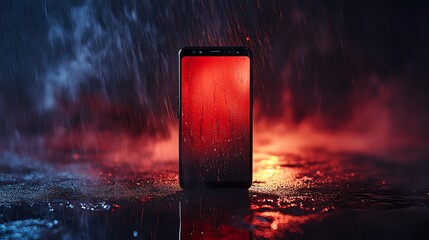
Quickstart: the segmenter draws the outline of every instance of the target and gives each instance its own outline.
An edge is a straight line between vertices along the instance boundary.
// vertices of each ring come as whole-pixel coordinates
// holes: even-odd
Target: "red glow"
[[[73,154],[73,159],[75,160],[79,160],[80,159],[80,155],[78,154]]]
[[[222,169],[236,169],[249,161],[250,128],[250,58],[242,56],[232,57],[210,57],[183,57],[182,62],[182,118],[181,122],[182,132],[183,159],[185,165],[191,164],[190,169],[204,164],[205,169],[212,164],[217,172],[220,165],[228,165]],[[197,170],[197,172],[186,174],[188,176],[199,176],[202,171]],[[230,159],[234,159],[234,163],[229,163]],[[238,176],[225,176],[229,178]]]
[[[252,227],[252,232],[256,237],[271,238],[282,238],[285,232],[302,233],[301,226],[309,222],[322,220],[330,211],[335,211],[331,195],[313,193],[327,185],[338,186],[353,179],[365,179],[369,173],[375,176],[373,167],[364,161],[358,163],[347,161],[350,154],[374,156],[386,161],[396,160],[401,162],[401,150],[408,150],[425,143],[414,136],[412,131],[399,131],[404,125],[396,124],[398,115],[390,103],[392,98],[397,95],[394,88],[376,83],[378,95],[372,98],[359,98],[352,107],[353,115],[349,121],[344,121],[342,126],[334,130],[322,127],[319,115],[315,114],[297,123],[291,120],[290,100],[291,94],[287,91],[283,92],[282,104],[285,108],[278,119],[261,115],[260,102],[255,103],[255,118],[253,133],[254,138],[253,157],[253,185],[250,190],[251,198],[250,213],[243,218],[244,222]],[[46,149],[59,151],[62,160],[66,151],[69,160],[93,162],[119,169],[125,177],[139,176],[139,170],[149,174],[149,180],[137,179],[135,183],[139,188],[152,184],[177,191],[179,189],[177,172],[178,144],[177,125],[171,125],[169,129],[171,138],[150,137],[143,134],[137,137],[130,136],[127,132],[101,131],[95,128],[77,129],[68,132],[62,128],[56,128],[53,135],[45,138]],[[216,229],[211,229],[206,222],[186,230],[204,238],[218,233],[247,236],[246,230],[222,225]],[[228,89],[234,89],[235,93],[227,96],[228,102],[248,93],[227,81]],[[224,93],[213,83],[201,84],[201,89],[208,90],[217,95]],[[118,172],[110,173],[111,168],[106,168],[104,173],[94,173],[113,181]],[[211,112],[203,126],[212,126],[216,123],[214,116],[216,112]],[[143,202],[158,197],[152,193],[139,198]],[[219,135],[219,140],[225,140],[232,135],[228,130]],[[385,179],[380,179],[378,184],[386,186],[392,184]],[[196,113],[188,119],[195,122],[200,120]],[[188,102],[199,108],[203,106],[202,102]],[[226,112],[226,105],[220,105],[218,111]],[[198,152],[205,146],[197,140]],[[201,136],[211,133],[207,129],[202,129]],[[215,72],[208,71],[205,76],[215,76]],[[200,129],[193,126],[192,131],[198,134]],[[101,100],[93,105],[103,105]],[[305,190],[312,189],[310,196]],[[216,104],[213,99],[209,104]],[[92,174],[90,170],[84,174]],[[241,124],[243,119],[237,119]]]
[[[350,119],[341,123],[333,130],[323,125],[324,120],[320,114],[314,114],[297,123],[292,120],[291,94],[290,90],[286,90],[280,100],[285,108],[280,119],[272,119],[258,114],[260,107],[256,101],[255,108],[255,116],[261,116],[254,121],[254,136],[255,152],[264,153],[292,153],[307,156],[315,149],[321,149],[326,152],[337,153],[354,153],[370,155],[391,161],[402,161],[416,158],[424,147],[426,142],[418,138],[418,126],[409,126],[412,116],[401,114],[401,110],[392,104],[401,91],[391,86],[374,81],[373,86],[379,94],[370,97],[350,95],[352,113]],[[410,131],[403,131],[405,128]],[[417,151],[409,151],[415,149]]]
[[[191,148],[200,153],[206,150],[208,144],[213,146],[208,148],[215,149],[217,144],[213,143],[220,142],[225,143],[233,137],[233,128],[243,128],[243,134],[248,132],[250,117],[249,111],[250,107],[249,71],[250,63],[248,57],[200,57],[194,58],[190,57],[186,57],[181,61],[184,66],[182,73],[183,84],[182,87],[182,119],[183,135],[185,146],[188,147],[187,140],[194,138]]]
[[[318,220],[322,217],[317,213],[308,215],[300,216],[296,216],[273,211],[255,211],[253,215],[248,216],[245,220],[246,222],[250,222],[251,226],[255,226],[254,234],[258,237],[261,237],[269,239],[274,239],[272,238],[280,239],[284,236],[285,232],[294,233],[303,233],[301,226],[310,221],[314,221]],[[267,221],[264,219],[269,219],[272,221]]]
[[[193,221],[184,219],[185,224],[183,226],[181,237],[183,239],[193,239],[197,240],[199,239],[204,240],[227,239],[246,240],[251,239],[251,235],[249,230],[244,229],[231,226],[224,224],[219,225],[221,226],[213,226],[212,223],[203,221]]]
[[[45,145],[49,150],[46,155],[50,159],[66,161],[71,160],[77,161],[78,160],[102,164],[103,166],[112,167],[122,166],[127,171],[137,172],[148,169],[156,163],[164,163],[176,161],[178,156],[178,145],[177,132],[178,130],[176,126],[171,126],[170,129],[172,136],[167,139],[162,138],[154,139],[146,136],[132,137],[128,133],[98,132],[94,130],[79,131],[81,130],[65,131],[58,131],[45,139]]]

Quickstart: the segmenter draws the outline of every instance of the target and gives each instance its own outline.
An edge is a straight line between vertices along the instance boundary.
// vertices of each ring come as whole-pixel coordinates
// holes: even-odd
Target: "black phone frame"
[[[179,60],[178,78],[179,82],[179,90],[177,98],[177,116],[179,120],[179,184],[181,188],[185,190],[202,189],[241,189],[245,188],[247,189],[251,187],[253,179],[253,106],[253,62],[251,50],[247,47],[239,47],[185,47],[179,50],[178,54]],[[203,56],[247,56],[250,60],[250,152],[249,181],[240,182],[194,182],[184,181],[182,166],[182,140],[181,142],[182,130],[181,113],[182,109],[181,96],[181,59],[186,56],[196,56],[194,57]]]

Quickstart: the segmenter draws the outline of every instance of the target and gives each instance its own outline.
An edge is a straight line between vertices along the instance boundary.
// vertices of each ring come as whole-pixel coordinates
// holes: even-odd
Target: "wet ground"
[[[68,161],[42,161],[5,151],[0,154],[0,239],[218,239],[429,239],[429,177],[427,164],[423,161],[413,161],[402,164],[357,154],[339,153],[329,153],[314,150],[305,155],[288,154],[276,155],[255,152],[253,186],[247,191],[199,191],[183,192],[178,185],[177,161],[155,162],[148,165],[136,167],[132,164],[105,165],[97,161],[86,161],[87,156],[72,155]]]

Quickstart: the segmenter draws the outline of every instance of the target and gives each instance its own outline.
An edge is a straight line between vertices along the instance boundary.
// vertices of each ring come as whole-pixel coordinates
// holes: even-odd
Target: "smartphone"
[[[250,49],[245,47],[186,47],[179,50],[179,88],[178,107],[179,129],[179,182],[182,189],[211,188],[250,188],[252,180],[252,58]]]

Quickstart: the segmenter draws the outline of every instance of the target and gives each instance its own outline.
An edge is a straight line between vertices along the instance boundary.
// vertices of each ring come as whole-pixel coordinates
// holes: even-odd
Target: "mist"
[[[233,45],[249,47],[253,50],[255,149],[268,146],[293,151],[318,148],[338,152],[360,152],[395,161],[423,158],[427,153],[429,130],[427,126],[429,103],[427,78],[429,25],[426,6],[411,2],[405,4],[376,2],[363,4],[353,1],[322,4],[315,1],[266,2],[214,1],[204,4],[181,1],[130,1],[125,3],[87,0],[66,2],[48,1],[1,2],[1,37],[0,51],[3,57],[0,63],[0,134],[2,149],[28,153],[54,150],[65,151],[69,157],[94,153],[118,152],[114,149],[127,149],[123,159],[137,159],[131,162],[151,161],[159,157],[155,152],[168,152],[163,159],[176,159],[177,125],[176,113],[178,50],[185,46]],[[155,150],[157,142],[162,142],[162,151]]]

